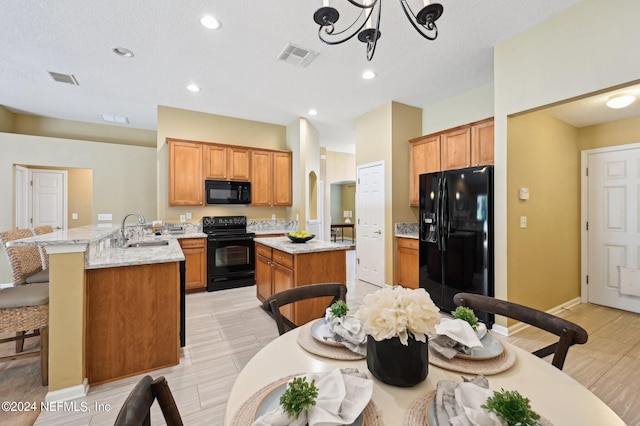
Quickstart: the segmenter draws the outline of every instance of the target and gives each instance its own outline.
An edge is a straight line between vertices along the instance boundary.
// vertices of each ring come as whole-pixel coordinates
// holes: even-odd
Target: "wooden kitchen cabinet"
[[[419,175],[422,174],[482,165],[492,165],[494,161],[494,147],[493,118],[489,119],[409,140],[410,148],[409,186],[410,190],[409,195],[410,206],[419,206]]]
[[[471,126],[471,139],[472,143],[471,152],[471,162],[472,166],[485,165],[494,165],[494,123],[493,119],[489,119]]]
[[[199,143],[185,141],[172,139],[166,139],[169,146],[169,156],[168,160],[169,166],[169,206],[203,206],[204,191],[203,168],[203,145]]]
[[[182,249],[185,259],[185,265],[186,269],[185,278],[185,286],[187,291],[206,290],[207,283],[206,264],[206,238],[188,238],[178,240]]]
[[[440,134],[441,170],[448,170],[469,167],[471,163],[471,130],[469,126],[464,128]]]
[[[292,205],[292,156],[290,152],[283,152],[260,150],[251,150],[252,206],[262,206],[271,207]]]
[[[410,140],[410,167],[409,165],[410,180],[409,184],[410,190],[410,204],[417,206],[419,203],[419,175],[426,173],[436,172],[441,170],[440,163],[440,137],[438,135],[422,137]]]
[[[256,240],[256,268],[255,272],[257,296],[259,300],[263,301],[271,295],[288,289],[310,284],[334,282],[346,284],[346,255],[344,250],[339,250],[294,254],[290,254],[274,248],[269,247]],[[281,308],[283,315],[298,325],[302,325],[314,319],[323,317],[325,309],[331,301],[331,296],[298,302]]]
[[[204,144],[205,156],[205,179],[211,179],[241,181],[250,181],[250,163],[251,151],[247,148],[239,148],[228,146],[208,144]]]
[[[397,283],[404,287],[415,289],[419,288],[419,239],[405,238],[397,237]]]

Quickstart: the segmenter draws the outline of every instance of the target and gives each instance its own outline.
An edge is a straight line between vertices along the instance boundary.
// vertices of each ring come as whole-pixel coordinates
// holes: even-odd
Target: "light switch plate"
[[[520,219],[520,228],[527,228],[527,217],[525,216],[521,216]]]
[[[71,215],[72,220],[77,220],[78,218],[78,214],[76,213],[72,213],[72,217]]]
[[[98,214],[98,220],[101,221],[111,221],[112,219],[112,214]]]
[[[528,200],[529,198],[529,188],[519,188],[519,199],[522,200]]]

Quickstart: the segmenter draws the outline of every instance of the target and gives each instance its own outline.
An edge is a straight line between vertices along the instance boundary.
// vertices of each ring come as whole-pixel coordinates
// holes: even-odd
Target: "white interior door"
[[[587,216],[585,230],[583,234],[583,254],[585,250],[584,236],[586,236],[586,275],[589,284],[584,283],[583,292],[587,291],[587,301],[594,303],[640,313],[640,144],[635,144],[590,151],[583,153],[583,164],[586,162],[588,172],[585,176],[587,189],[586,194]],[[583,189],[583,215],[584,215],[585,192]]]
[[[49,225],[56,229],[67,229],[67,172],[59,170],[50,170],[30,169],[29,173],[31,184],[31,209],[31,227],[35,227],[45,225]]]
[[[356,203],[358,215],[356,226],[358,239],[356,243],[357,257],[357,278],[364,281],[380,286],[384,285],[385,269],[384,231],[385,215],[384,204],[385,200],[384,185],[384,162],[358,166],[357,171]]]

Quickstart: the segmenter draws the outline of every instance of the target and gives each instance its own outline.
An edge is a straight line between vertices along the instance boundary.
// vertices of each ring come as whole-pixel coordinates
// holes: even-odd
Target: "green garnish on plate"
[[[493,396],[488,398],[485,404],[481,405],[482,408],[494,413],[503,420],[510,426],[514,425],[531,426],[537,426],[540,416],[530,408],[529,399],[523,396],[517,391],[506,391],[502,388],[500,392],[494,391]]]
[[[479,323],[479,321],[473,310],[469,308],[461,306],[459,306],[451,313],[454,318],[463,320],[470,324],[473,330],[476,330]]]
[[[311,383],[307,382],[306,377],[296,377],[288,384],[287,388],[280,398],[280,404],[287,415],[296,419],[297,419],[303,410],[307,410],[312,406],[316,406],[316,399],[318,396],[318,389],[315,385],[315,378]]]
[[[335,318],[340,318],[345,316],[349,310],[348,306],[345,302],[340,300],[331,305],[330,308],[331,315]]]

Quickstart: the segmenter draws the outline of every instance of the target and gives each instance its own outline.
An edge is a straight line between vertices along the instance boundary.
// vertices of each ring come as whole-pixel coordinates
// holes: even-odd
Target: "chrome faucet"
[[[128,217],[134,215],[138,217],[138,220],[139,224],[143,224],[147,222],[146,221],[144,217],[139,213],[135,212],[130,212],[132,213],[127,213],[124,217],[122,221],[121,228],[121,235],[122,237],[120,247],[123,248],[126,246],[126,242],[127,240],[125,236],[125,222]]]

